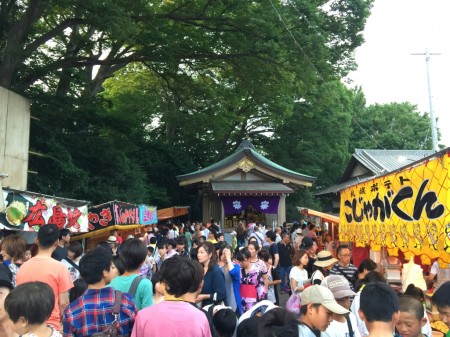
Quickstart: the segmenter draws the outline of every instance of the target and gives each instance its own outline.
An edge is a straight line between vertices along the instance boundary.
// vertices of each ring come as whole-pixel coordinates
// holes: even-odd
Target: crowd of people
[[[1,239],[0,248],[3,260],[0,266],[0,337],[59,337],[110,336],[113,329],[120,336],[144,337],[163,336],[222,337],[235,336],[372,337],[400,335],[404,337],[431,337],[431,328],[422,304],[423,292],[411,284],[403,295],[388,285],[377,264],[368,258],[355,267],[352,263],[351,247],[344,245],[337,245],[326,232],[318,233],[316,225],[308,223],[298,223],[290,229],[283,225],[273,230],[266,230],[261,224],[238,225],[227,242],[218,225],[213,221],[206,225],[198,224],[153,226],[142,238],[130,236],[124,240],[114,232],[103,242],[85,253],[79,240],[71,242],[70,232],[51,224],[43,225],[37,233],[36,246],[27,251],[27,242],[18,234],[12,233]],[[450,326],[450,282],[443,284],[431,298],[437,306],[442,321]]]

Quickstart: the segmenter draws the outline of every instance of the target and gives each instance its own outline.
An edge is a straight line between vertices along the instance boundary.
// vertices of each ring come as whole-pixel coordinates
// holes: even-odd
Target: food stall
[[[118,235],[124,239],[129,235],[137,236],[141,235],[141,227],[157,223],[157,207],[145,205],[136,205],[119,201],[111,201],[106,203],[90,207],[88,215],[89,224],[88,222],[89,232],[84,234],[74,236],[72,240],[80,240],[87,239],[86,249],[90,249],[96,246],[99,242],[107,240],[112,230],[118,230]]]
[[[376,178],[362,181],[357,184],[346,187],[340,191],[341,201],[339,229],[339,240],[347,242],[354,242],[357,247],[370,247],[371,256],[375,256],[385,248],[389,256],[403,256],[407,261],[415,258],[422,265],[429,265],[436,259],[441,269],[448,269],[450,261],[450,198],[449,190],[450,186],[449,172],[450,158],[450,147],[419,161],[413,162],[395,171],[387,173]]]
[[[69,229],[72,233],[79,233],[88,232],[88,202],[86,201],[58,197],[27,191],[22,191],[3,187],[2,192],[3,203],[5,207],[0,213],[0,229],[15,230],[25,232],[37,232],[41,226],[51,223],[57,225],[59,229],[65,228]]]
[[[337,227],[339,223],[339,217],[329,214],[311,209],[302,207],[296,207],[302,215],[306,217],[317,226],[320,225],[321,229],[325,230],[329,232],[333,239],[337,233],[338,229]]]
[[[189,214],[190,207],[188,206],[175,206],[171,207],[157,210],[157,215],[158,221],[168,220],[179,217],[184,216]]]

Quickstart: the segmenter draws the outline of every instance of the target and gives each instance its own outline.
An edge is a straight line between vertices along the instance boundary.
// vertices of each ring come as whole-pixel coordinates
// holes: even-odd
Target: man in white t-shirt
[[[351,312],[347,315],[340,315],[333,312],[333,320],[327,328],[325,332],[330,337],[360,337],[360,333],[357,327],[357,322],[354,313]],[[348,310],[350,307],[350,298],[356,295],[350,288],[348,281],[343,276],[337,275],[331,275],[324,278],[321,284],[331,290],[336,301],[339,304]],[[349,331],[349,327],[351,327],[352,332]]]

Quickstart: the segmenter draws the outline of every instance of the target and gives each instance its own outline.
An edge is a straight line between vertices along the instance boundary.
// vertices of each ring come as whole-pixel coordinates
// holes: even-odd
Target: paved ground
[[[286,293],[279,290],[279,297],[280,303],[280,307],[285,307],[285,305],[289,297],[289,294]]]

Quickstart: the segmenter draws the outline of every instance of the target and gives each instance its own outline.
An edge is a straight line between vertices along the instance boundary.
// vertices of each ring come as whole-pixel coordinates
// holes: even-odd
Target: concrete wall
[[[29,148],[30,118],[30,103],[27,99],[4,88],[0,87],[0,173],[5,173],[9,175],[0,184],[6,187],[23,190],[27,189],[28,154]]]

